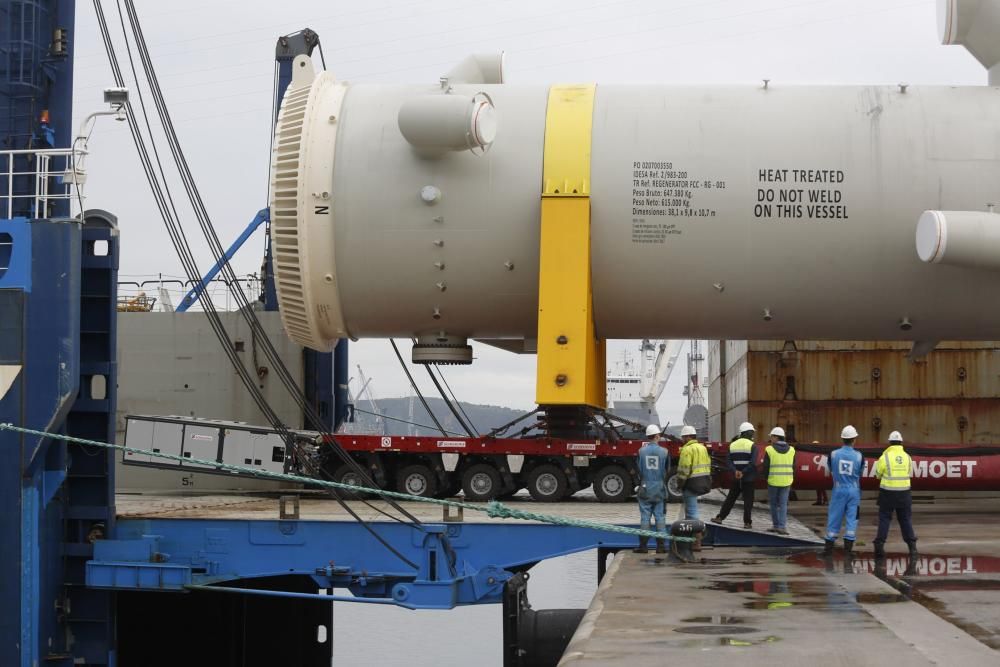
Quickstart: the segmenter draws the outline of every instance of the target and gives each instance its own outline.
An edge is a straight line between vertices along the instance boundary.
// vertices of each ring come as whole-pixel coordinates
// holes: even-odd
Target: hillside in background
[[[355,423],[346,425],[345,432],[383,434],[382,426],[379,422],[384,421],[385,435],[414,435],[427,436],[440,434],[418,398],[412,400],[413,417],[409,416],[411,399],[407,397],[378,399],[377,404],[378,412],[387,418],[382,420],[368,413],[374,412],[371,404],[366,401],[355,402]],[[460,413],[464,420],[467,415],[473,429],[480,435],[517,418],[524,413],[509,408],[460,402],[461,407],[465,414]],[[464,430],[449,410],[442,399],[429,397],[427,401],[436,418],[446,430],[456,435],[465,435]],[[515,426],[519,428],[533,424],[530,418]],[[405,421],[411,421],[423,426],[409,426]]]

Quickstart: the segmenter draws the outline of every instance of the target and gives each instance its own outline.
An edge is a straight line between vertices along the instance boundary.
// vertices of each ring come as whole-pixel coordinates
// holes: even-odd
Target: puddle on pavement
[[[943,577],[935,579],[922,578],[918,579],[908,578],[907,580],[912,587],[924,592],[950,592],[973,591],[995,591],[1000,590],[1000,580]]]
[[[893,574],[883,567],[878,567],[873,574],[902,593],[901,597],[905,597],[919,604],[943,620],[953,625],[993,649],[1000,650],[1000,635],[996,632],[964,618],[958,610],[953,610],[943,601],[932,596],[936,592],[975,590],[1000,590],[1000,582],[993,580],[979,580],[966,577],[947,577],[901,576]],[[907,571],[908,576],[916,568],[911,566]]]
[[[682,619],[682,622],[687,623],[711,624],[720,625],[735,625],[742,624],[746,621],[743,618],[734,616],[700,616]]]
[[[814,546],[786,547],[750,547],[747,549],[749,553],[756,554],[769,558],[793,557],[794,556],[815,553],[817,546],[822,547],[822,543]]]
[[[759,565],[765,562],[764,559],[746,559],[738,561],[729,559],[715,558],[701,558],[699,563],[706,565],[724,565],[728,566],[737,565]]]
[[[711,582],[699,587],[704,590],[714,590],[735,593],[755,593],[761,595],[785,594],[808,595],[826,594],[831,588],[820,581],[802,581],[782,575],[781,577],[771,578],[742,579],[734,581],[725,580]]]
[[[749,634],[760,631],[757,628],[742,626],[733,627],[721,625],[693,625],[689,626],[675,628],[673,632],[688,634],[711,635],[742,634]]]
[[[828,573],[842,572],[857,575],[871,574],[893,587],[897,593],[861,593],[852,600],[862,604],[888,604],[911,600],[992,648],[1000,649],[1000,635],[966,619],[933,596],[935,592],[990,591],[1000,591],[1000,579],[979,579],[968,575],[1000,571],[1000,558],[984,556],[922,554],[912,561],[906,552],[890,552],[885,559],[875,560],[873,552],[855,551],[851,560],[843,559],[843,552],[839,550],[831,557],[814,550],[808,553],[802,552],[786,555],[788,561],[813,570],[820,569]],[[752,600],[743,606],[752,609],[769,609],[769,599]],[[837,610],[838,606],[829,606],[830,611]]]
[[[861,604],[883,604],[903,602],[909,599],[906,595],[896,592],[869,592],[851,593],[821,582],[798,580],[783,577],[773,578],[744,579],[736,581],[714,581],[699,588],[706,590],[713,590],[734,593],[752,594],[756,597],[743,603],[743,608],[760,611],[774,611],[783,609],[802,608],[820,611],[852,611],[863,612]]]
[[[782,573],[781,578],[788,579],[817,578],[817,573],[811,571],[809,572],[798,572],[783,574]],[[719,573],[714,573],[710,576],[729,579],[733,579],[737,578],[746,580],[747,576],[747,572],[721,572]]]
[[[820,569],[830,572],[846,571],[846,565],[856,574],[873,574],[881,577],[919,577],[923,580],[945,580],[960,577],[964,579],[973,574],[995,572],[1000,571],[1000,558],[980,556],[921,554],[913,563],[906,552],[890,552],[883,561],[876,561],[872,551],[854,551],[850,564],[845,560],[842,549],[838,549],[831,555],[827,556],[816,550],[785,556],[788,561],[811,570]],[[996,586],[1000,588],[1000,582]]]
[[[780,641],[780,638],[775,636],[768,636],[764,638],[751,640],[740,638],[723,637],[719,639],[719,644],[725,646],[750,646],[773,643]]]
[[[855,597],[857,602],[863,604],[879,604],[903,602],[907,601],[911,598],[898,593],[876,593],[858,593]]]
[[[781,641],[780,637],[770,635],[762,638],[755,638],[723,636],[716,639],[688,639],[680,641],[673,640],[671,641],[657,642],[668,646],[692,649],[702,649],[713,646],[748,647],[775,643]]]
[[[658,556],[644,556],[638,559],[640,564],[647,566],[660,566],[668,563],[668,555],[660,555]]]

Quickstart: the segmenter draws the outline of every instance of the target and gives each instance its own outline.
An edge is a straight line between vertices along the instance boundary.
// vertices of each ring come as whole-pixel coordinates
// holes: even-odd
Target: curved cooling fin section
[[[293,79],[285,95],[277,120],[272,165],[271,190],[271,228],[275,281],[283,324],[289,336],[298,343],[315,350],[326,351],[333,349],[338,339],[347,336],[337,286],[334,253],[334,228],[332,198],[333,171],[337,124],[346,86],[336,82],[331,74],[325,72],[315,75],[309,57],[299,55],[293,63]]]

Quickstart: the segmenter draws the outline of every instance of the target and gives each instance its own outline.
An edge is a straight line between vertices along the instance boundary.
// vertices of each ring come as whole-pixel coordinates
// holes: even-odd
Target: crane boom
[[[370,387],[371,379],[366,377],[362,368],[359,364],[357,367],[362,384],[362,387],[358,395],[358,399],[366,397],[372,409],[372,412],[375,413],[376,427],[382,435],[385,435],[386,426],[385,421],[381,416],[381,412],[377,404]]]
[[[640,398],[643,402],[656,403],[663,391],[666,384],[669,379],[679,357],[684,341],[680,340],[666,340],[660,342],[659,349],[656,359],[651,384],[647,387],[644,376],[643,380],[642,391]]]
[[[654,355],[658,349],[657,342],[649,339],[643,339],[640,346],[640,362],[639,375],[640,379],[639,396],[643,398],[652,393],[656,370],[655,361],[659,358]],[[658,348],[662,350],[662,341]]]

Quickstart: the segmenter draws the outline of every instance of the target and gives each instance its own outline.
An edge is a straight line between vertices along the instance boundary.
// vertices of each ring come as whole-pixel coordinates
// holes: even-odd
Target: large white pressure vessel
[[[1000,199],[1000,89],[992,87],[788,86],[772,84],[722,87],[597,85],[593,111],[590,198],[594,324],[601,338],[879,339],[985,339],[1000,336],[1000,272],[920,261],[914,233],[924,210],[983,211]],[[346,85],[323,73],[312,82],[307,61],[284,102],[279,128],[272,207],[282,308],[293,337],[312,348],[329,349],[339,337],[414,336],[451,345],[469,338],[531,340],[537,336],[540,201],[548,86],[485,83],[433,85]],[[450,108],[440,122],[468,128],[469,144],[430,150],[399,130],[433,123],[422,109]],[[466,101],[460,105],[423,104],[419,99],[449,95]],[[400,117],[404,107],[421,110],[415,120]],[[439,128],[426,136],[452,136]]]

